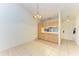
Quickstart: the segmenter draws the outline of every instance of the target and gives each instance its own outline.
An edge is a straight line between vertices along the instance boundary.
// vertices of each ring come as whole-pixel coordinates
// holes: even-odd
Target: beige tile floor
[[[62,40],[61,46],[60,47],[56,44],[45,41],[41,40],[36,40],[29,43],[26,43],[16,47],[9,49],[5,51],[0,52],[0,55],[3,56],[69,56],[72,55],[70,56],[75,55],[79,55],[79,45],[78,47],[74,41],[72,41]]]

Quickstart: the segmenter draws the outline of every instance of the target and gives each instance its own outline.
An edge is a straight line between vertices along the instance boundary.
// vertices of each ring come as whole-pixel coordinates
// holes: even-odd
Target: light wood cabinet
[[[40,22],[38,25],[38,39],[46,40],[47,41],[51,42],[58,43],[58,34],[52,33],[43,33],[41,29],[41,28],[49,26],[57,26],[58,28],[58,20],[48,20],[44,22]]]

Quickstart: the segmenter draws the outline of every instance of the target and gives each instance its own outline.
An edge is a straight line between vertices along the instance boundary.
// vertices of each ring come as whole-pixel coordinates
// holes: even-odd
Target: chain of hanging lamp
[[[37,11],[35,17],[34,15],[34,19],[37,19],[38,20],[42,18],[42,16],[40,16],[39,11],[39,4],[37,2],[37,8],[36,6]]]

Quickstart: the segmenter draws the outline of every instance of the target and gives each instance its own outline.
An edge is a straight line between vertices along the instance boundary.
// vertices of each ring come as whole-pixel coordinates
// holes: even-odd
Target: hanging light
[[[36,15],[33,16],[33,18],[38,20],[42,18],[42,17],[39,13],[39,4],[37,4],[37,8]]]

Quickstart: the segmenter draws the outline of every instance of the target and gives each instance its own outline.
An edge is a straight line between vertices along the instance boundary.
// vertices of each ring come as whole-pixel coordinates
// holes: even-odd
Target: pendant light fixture
[[[36,15],[33,16],[34,19],[40,20],[42,17],[39,13],[39,4],[37,2],[36,8],[37,12],[36,10]]]

